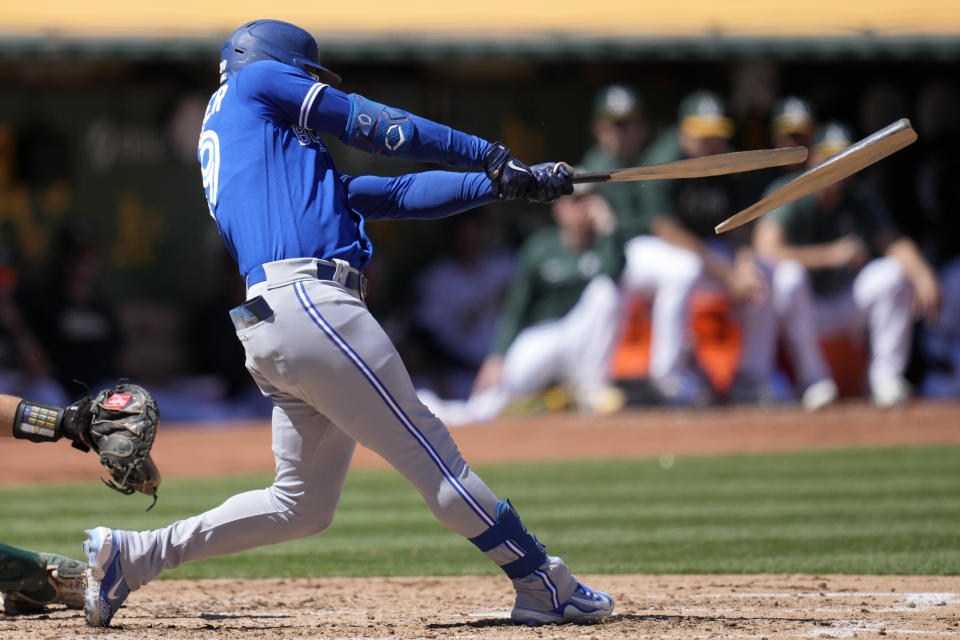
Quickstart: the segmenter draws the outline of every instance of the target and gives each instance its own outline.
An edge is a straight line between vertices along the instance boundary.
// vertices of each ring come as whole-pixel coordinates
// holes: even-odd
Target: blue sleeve
[[[483,168],[484,157],[491,143],[483,139],[415,115],[375,102],[357,94],[346,94],[331,87],[326,87],[310,109],[307,118],[308,128],[337,136],[345,144],[369,153],[391,157],[401,157],[420,162],[430,162],[478,170]]]
[[[356,94],[346,94],[323,83],[316,82],[306,73],[294,67],[273,61],[260,61],[245,67],[230,81],[245,104],[261,117],[276,122],[289,124],[335,136],[346,144],[366,152],[393,157],[402,157],[421,162],[431,162],[478,170],[483,168],[484,155],[490,146],[490,142],[429,120],[373,101]]]
[[[449,216],[491,202],[495,199],[488,179],[484,174],[437,171],[429,171],[390,178],[374,176],[341,176],[347,191],[348,206],[368,220],[389,219],[433,219]]]
[[[290,124],[306,128],[306,115],[328,85],[314,81],[308,74],[294,67],[274,61],[259,61],[240,70],[230,82],[245,105],[260,117],[281,124]]]

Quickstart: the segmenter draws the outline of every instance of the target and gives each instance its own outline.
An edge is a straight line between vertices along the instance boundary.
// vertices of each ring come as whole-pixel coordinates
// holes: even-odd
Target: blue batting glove
[[[509,148],[500,143],[493,143],[485,154],[484,171],[491,181],[494,195],[501,200],[510,200],[525,197],[536,189],[536,180],[530,167],[514,158],[511,154]]]
[[[554,201],[564,195],[571,195],[574,189],[572,180],[573,168],[565,162],[548,162],[535,165],[531,167],[535,180],[535,188],[524,197],[530,202],[546,204]]]

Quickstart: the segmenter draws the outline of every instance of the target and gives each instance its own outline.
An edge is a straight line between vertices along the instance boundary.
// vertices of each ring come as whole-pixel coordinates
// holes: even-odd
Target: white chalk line
[[[816,613],[847,614],[862,612],[877,614],[909,612],[924,612],[950,605],[960,603],[960,592],[894,592],[838,591],[820,592],[805,591],[801,592],[733,592],[684,594],[643,594],[640,598],[681,600],[688,599],[771,599],[775,598],[836,599],[893,599],[899,601],[893,606],[883,606],[858,604],[850,607],[818,607],[807,609],[776,607],[777,615],[791,615]],[[960,638],[960,630],[898,628],[897,624],[909,621],[892,619],[878,620],[853,618],[849,619],[829,619],[821,621],[829,624],[805,631],[785,635],[790,637],[807,638],[827,637],[848,638],[858,634],[884,631],[889,634],[899,634],[923,637]],[[713,631],[700,634],[687,633],[676,635],[657,634],[649,636],[671,640],[697,640],[709,638],[721,638],[726,640],[767,638],[772,635],[769,631],[761,633],[718,634]],[[744,610],[737,608],[719,607],[682,607],[679,614],[673,614],[662,611],[650,615],[718,614],[742,616]]]
[[[766,593],[762,592],[746,593],[731,592],[727,593],[690,594],[686,596],[659,594],[653,597],[668,597],[673,598],[684,597],[694,599],[721,599],[734,598],[741,599],[764,598],[829,598],[834,599],[861,598],[888,598],[904,601],[903,605],[885,607],[872,606],[871,610],[879,612],[895,612],[926,611],[942,606],[960,603],[960,593],[954,592],[802,592],[792,593],[784,592]],[[647,594],[643,597],[652,597]]]

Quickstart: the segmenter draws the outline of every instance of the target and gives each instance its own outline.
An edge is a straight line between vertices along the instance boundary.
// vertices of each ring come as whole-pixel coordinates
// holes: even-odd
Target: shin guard
[[[523,578],[537,570],[547,559],[545,547],[531,534],[526,530],[517,513],[508,500],[499,502],[497,509],[497,522],[484,532],[469,540],[476,546],[495,561],[511,579]]]

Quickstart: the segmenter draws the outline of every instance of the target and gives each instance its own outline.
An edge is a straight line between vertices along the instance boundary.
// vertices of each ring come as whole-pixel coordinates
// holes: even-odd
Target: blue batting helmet
[[[303,29],[287,22],[263,19],[250,22],[240,27],[227,38],[222,48],[220,67],[222,84],[243,67],[261,60],[275,60],[285,64],[303,69],[317,76],[322,81],[332,85],[338,84],[342,78],[319,64],[319,53],[317,44],[312,35]]]

